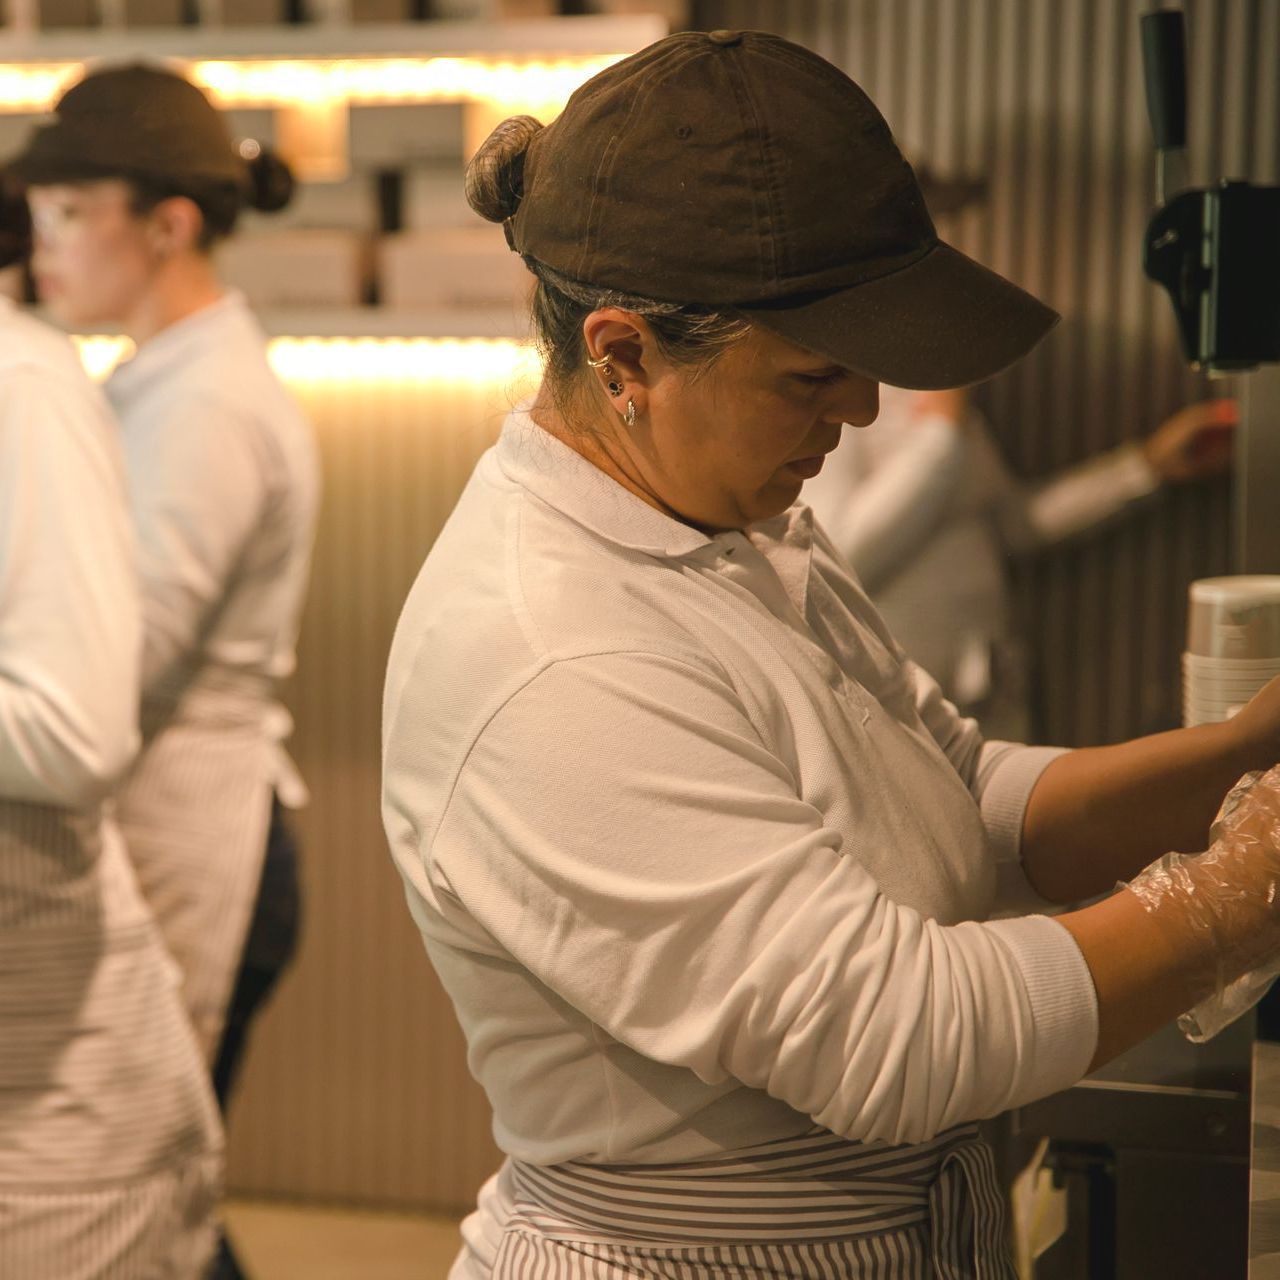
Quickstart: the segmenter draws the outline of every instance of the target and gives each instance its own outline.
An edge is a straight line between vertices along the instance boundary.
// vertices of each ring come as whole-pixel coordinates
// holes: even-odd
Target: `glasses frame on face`
[[[77,182],[38,184],[28,188],[28,205],[31,216],[33,240],[51,242],[63,237],[69,224],[88,215],[92,217],[99,216],[104,209],[111,207],[109,201],[89,199],[82,202],[73,211],[63,207],[52,207],[32,198],[38,192],[70,190],[82,197],[104,194],[103,188],[114,187],[121,200],[120,206],[126,212],[132,212],[127,185],[122,179],[102,179]]]

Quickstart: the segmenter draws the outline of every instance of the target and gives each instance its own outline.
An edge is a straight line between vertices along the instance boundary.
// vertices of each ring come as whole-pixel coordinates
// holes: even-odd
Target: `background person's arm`
[[[254,425],[236,412],[202,398],[177,399],[163,422],[131,424],[125,435],[131,505],[136,529],[144,626],[143,695],[162,683],[180,662],[199,648],[204,632],[224,596],[242,552],[262,516],[267,494],[267,466]]]
[[[0,795],[7,799],[79,808],[97,801],[127,767],[138,747],[137,718],[139,638],[138,595],[126,501],[110,421],[89,388],[74,385],[75,368],[64,379],[31,369],[8,372],[0,399]]]
[[[1002,535],[1009,551],[1024,553],[1061,544],[1101,526],[1166,485],[1187,483],[1219,475],[1229,467],[1239,405],[1232,399],[1216,399],[1193,404],[1168,417],[1146,440],[1128,444],[1063,470],[1037,485],[1008,484],[997,512]]]

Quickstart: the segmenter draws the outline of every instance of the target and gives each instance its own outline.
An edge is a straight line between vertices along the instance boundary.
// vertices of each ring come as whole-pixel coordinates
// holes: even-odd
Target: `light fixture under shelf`
[[[308,384],[359,381],[446,381],[451,382],[496,381],[536,385],[542,366],[536,351],[529,343],[510,338],[347,336],[280,336],[269,339],[268,356],[277,374],[287,382]],[[94,380],[101,380],[134,351],[130,339],[117,335],[79,335],[74,339],[84,367]]]
[[[48,110],[62,90],[92,63],[147,59],[177,63],[225,108],[295,107],[327,102],[352,106],[449,102],[553,105],[557,111],[572,90],[605,67],[666,33],[665,21],[654,16],[634,18],[569,18],[491,24],[439,23],[362,28],[339,25],[285,29],[210,29],[137,32],[101,31],[24,36],[0,34],[0,112],[27,113]]]

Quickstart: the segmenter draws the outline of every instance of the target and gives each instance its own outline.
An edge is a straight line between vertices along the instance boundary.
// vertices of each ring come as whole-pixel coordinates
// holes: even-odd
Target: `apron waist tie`
[[[936,1280],[1011,1280],[1003,1210],[991,1149],[979,1138],[976,1124],[949,1129],[925,1144],[891,1147],[859,1144],[823,1130],[738,1151],[715,1159],[683,1163],[610,1165],[569,1162],[549,1167],[511,1161],[513,1196],[521,1226],[546,1238],[587,1244],[677,1248],[766,1242],[779,1245],[845,1240],[900,1230],[928,1233]]]

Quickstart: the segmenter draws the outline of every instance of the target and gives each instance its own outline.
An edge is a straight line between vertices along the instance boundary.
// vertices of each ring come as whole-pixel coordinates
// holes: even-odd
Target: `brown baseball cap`
[[[60,97],[51,119],[34,130],[23,152],[10,163],[10,170],[30,186],[105,177],[127,177],[201,183],[227,183],[247,188],[249,173],[229,134],[225,120],[201,90],[180,75],[155,65],[133,64],[92,71]]]
[[[508,205],[485,215],[503,220],[512,249],[575,280],[676,303],[733,311],[842,366],[890,384],[919,389],[963,386],[992,376],[1028,352],[1059,319],[1056,313],[1021,289],[938,239],[915,177],[876,107],[852,80],[816,54],[772,34],[750,31],[673,34],[601,72],[577,90],[553,124],[524,132],[521,154],[506,156]]]

